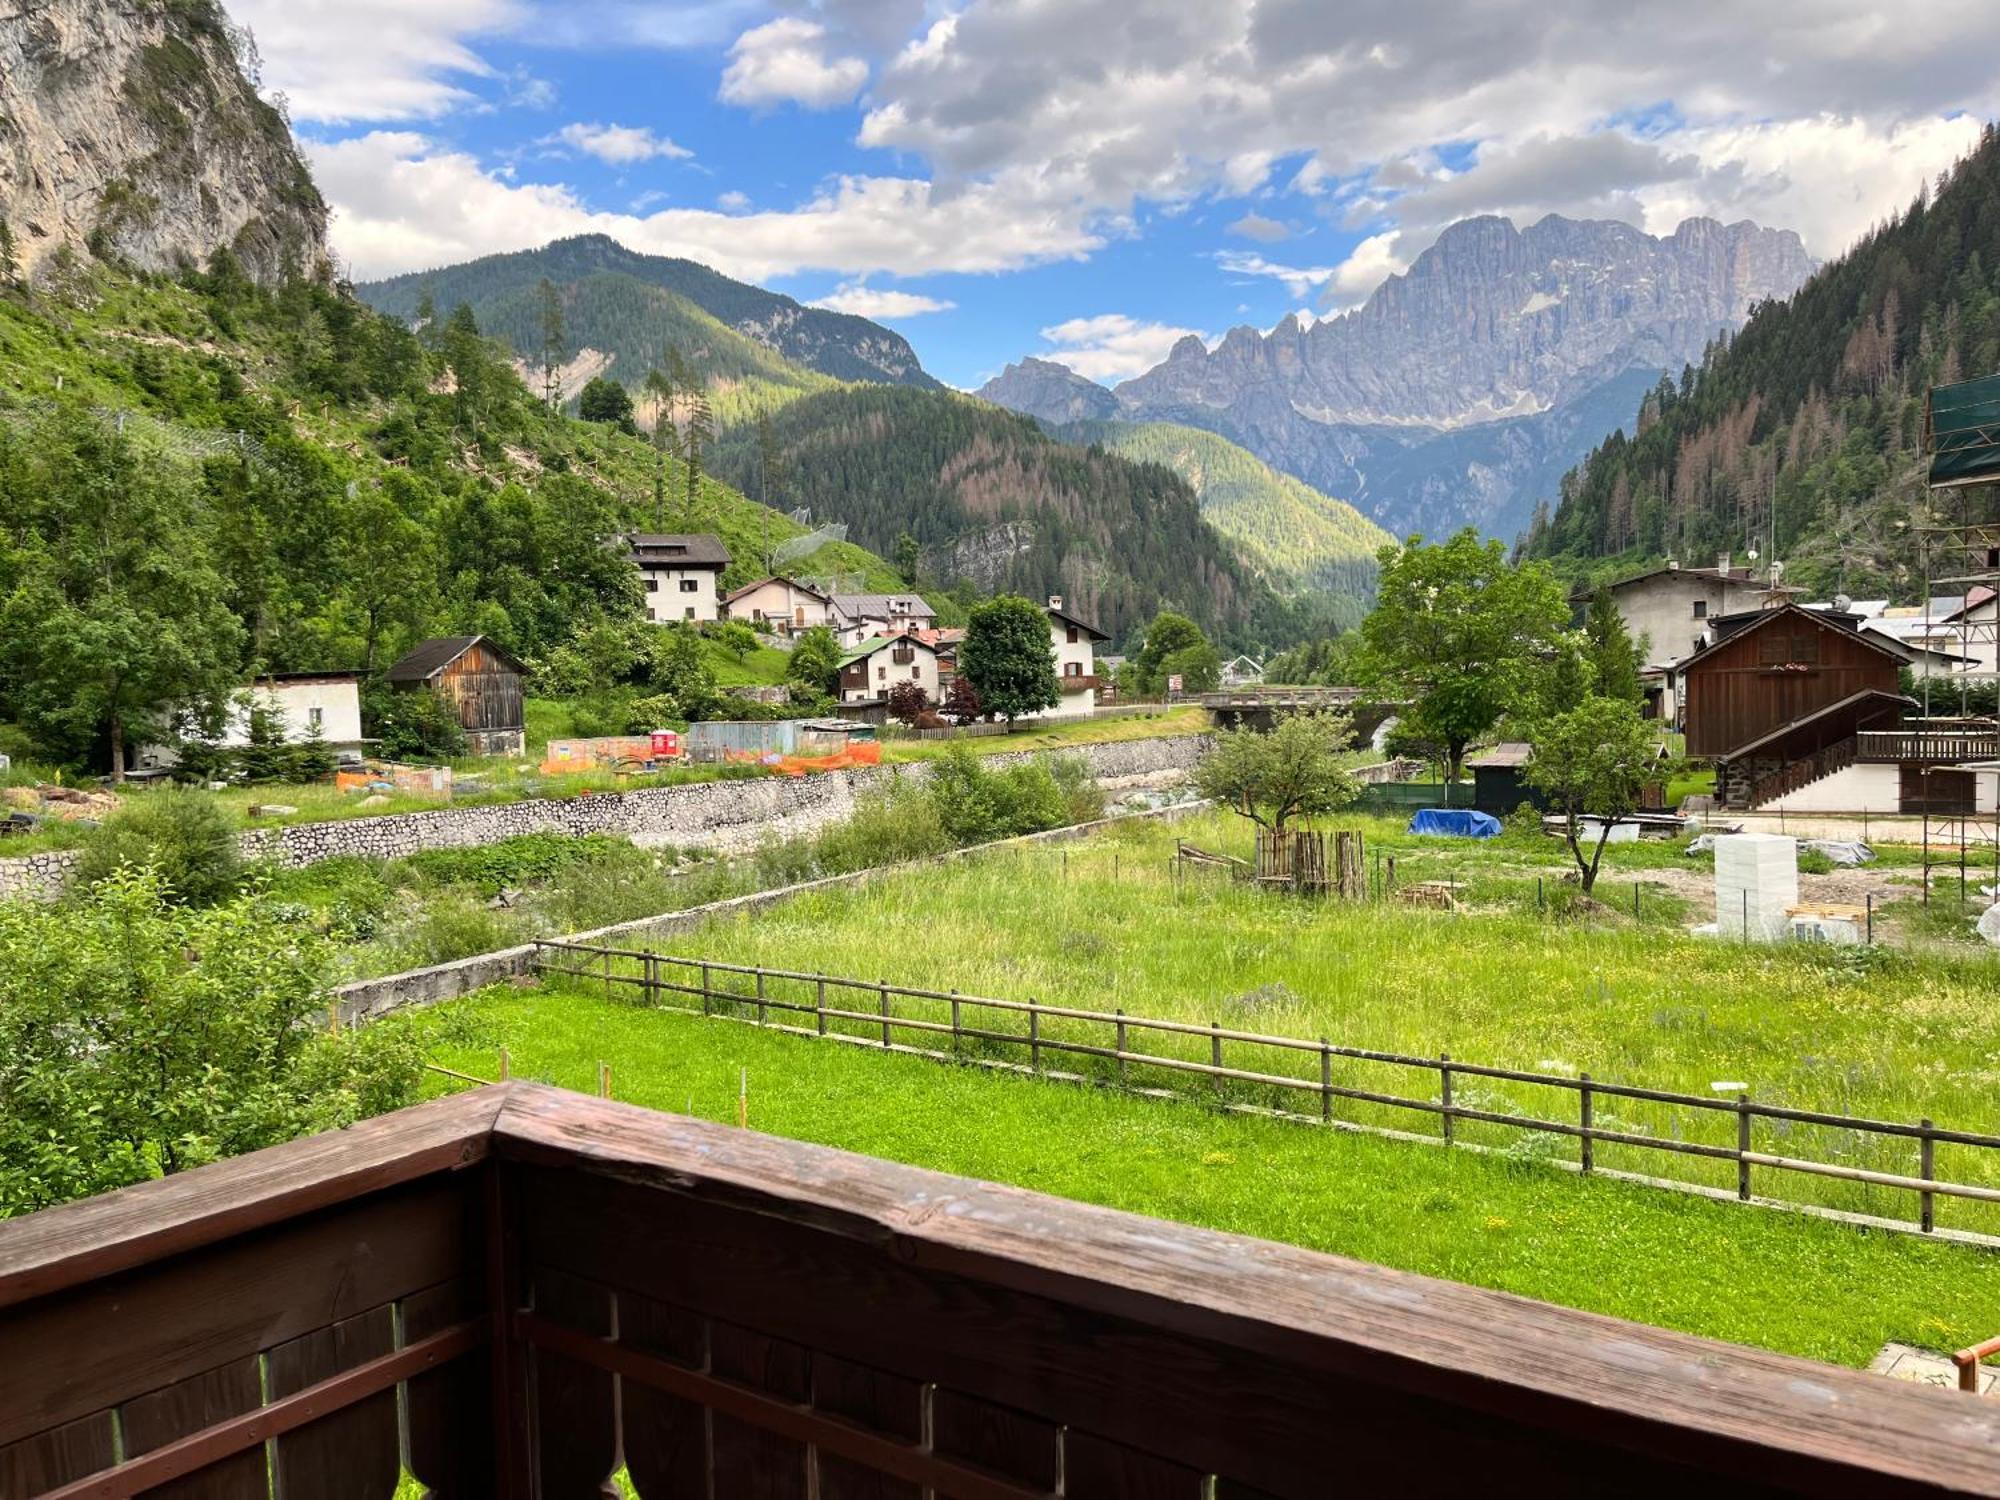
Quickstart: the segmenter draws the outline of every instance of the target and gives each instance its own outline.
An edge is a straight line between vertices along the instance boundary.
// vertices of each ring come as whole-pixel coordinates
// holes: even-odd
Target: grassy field
[[[901,762],[928,759],[942,755],[951,744],[963,743],[979,754],[990,754],[1068,748],[1084,745],[1205,733],[1212,727],[1209,712],[1197,707],[1180,707],[1139,714],[1034,727],[1035,721],[1024,721],[1014,734],[973,737],[962,740],[892,740],[885,744],[884,760]]]
[[[1695,900],[1666,888],[1662,860],[1698,865],[1659,844],[1616,847],[1593,909],[1553,878],[1555,841],[1511,838],[1477,848],[1409,838],[1383,819],[1367,824],[1373,849],[1404,883],[1434,877],[1461,881],[1466,911],[1308,901],[1196,871],[1176,880],[1169,861],[1176,839],[1247,854],[1247,824],[1216,816],[1173,824],[1134,823],[1090,844],[996,854],[802,899],[752,917],[720,918],[673,940],[668,950],[689,956],[1168,1019],[1424,1056],[1724,1098],[1743,1090],[1766,1104],[1988,1131],[2000,1068],[1999,962],[1988,952],[1906,954],[1884,949],[1746,946],[1687,934]],[[1753,1149],[1915,1175],[1915,1143],[1809,1124],[1760,1123]],[[1733,1116],[1643,1101],[1601,1100],[1600,1127],[1734,1147]],[[1908,1192],[1769,1172],[1759,1189],[1886,1217],[1912,1216]],[[1455,1103],[1509,1114],[1573,1120],[1575,1094],[1543,1086],[1460,1078]],[[1624,1146],[1600,1145],[1599,1165],[1732,1187],[1733,1165]],[[1336,1058],[1336,1084],[1434,1099],[1435,1073]],[[1243,1045],[1231,1049],[1231,1066],[1316,1080],[1316,1055]],[[1494,1125],[1465,1124],[1461,1137],[1527,1153],[1569,1154],[1571,1142]],[[1993,1154],[1944,1144],[1935,1165],[1945,1180],[2000,1182]],[[1940,1223],[2000,1230],[1989,1206],[1939,1200]],[[1424,1132],[1437,1128],[1430,1116],[1357,1104],[1352,1118]],[[1108,1024],[1052,1021],[1043,1035],[1108,1045]],[[1207,1058],[1206,1038],[1147,1037],[1149,1050]],[[898,1014],[939,1019],[942,1004],[898,1001]],[[1629,915],[1635,884],[1642,916]]]
[[[491,1078],[499,1045],[508,1046],[516,1074],[592,1091],[598,1061],[610,1061],[617,1098],[718,1120],[734,1120],[740,1068],[748,1070],[750,1123],[759,1130],[1209,1227],[1241,1232],[1688,1331],[1849,1364],[1863,1364],[1889,1339],[1947,1350],[2000,1330],[2000,1282],[1988,1253],[1562,1173],[1533,1163],[1312,1129],[890,1055],[606,1001],[589,992],[495,990],[417,1018],[441,1064]]]

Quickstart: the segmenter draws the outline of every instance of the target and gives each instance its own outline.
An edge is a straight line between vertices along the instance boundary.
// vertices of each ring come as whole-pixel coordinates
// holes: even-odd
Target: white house
[[[935,611],[916,593],[898,594],[861,594],[835,593],[831,602],[831,622],[842,645],[854,646],[873,636],[888,636],[929,629],[935,624]]]
[[[1049,713],[1064,715],[1090,714],[1095,710],[1099,680],[1096,674],[1094,644],[1110,639],[1102,631],[1065,611],[1062,595],[1050,595],[1047,608],[1051,631],[1051,643],[1061,700]]]
[[[1648,695],[1647,714],[1668,723],[1677,722],[1679,711],[1679,662],[1713,642],[1710,620],[1763,606],[1770,599],[1769,580],[1760,581],[1752,569],[1734,567],[1728,554],[1721,554],[1713,568],[1684,567],[1672,559],[1657,569],[1609,584],[1607,588],[1632,640],[1643,652],[1642,682]],[[1572,596],[1572,604],[1581,610],[1587,605],[1591,590],[1581,590]]]
[[[861,704],[883,699],[898,682],[915,681],[934,703],[939,697],[940,689],[937,649],[914,635],[872,636],[850,649],[841,659],[837,687],[840,704]]]
[[[654,622],[713,621],[721,618],[719,578],[732,559],[724,544],[714,535],[636,534],[628,539],[632,559],[643,579],[647,617]]]
[[[360,673],[350,672],[296,672],[261,676],[233,698],[214,743],[225,748],[239,748],[249,744],[249,720],[253,704],[273,713],[284,741],[296,743],[318,736],[331,750],[359,750],[364,746],[359,695]],[[172,746],[145,746],[139,752],[137,770],[166,770],[179,762]]]
[[[828,625],[831,619],[832,597],[788,576],[766,577],[729,593],[721,600],[725,618],[762,626],[781,634],[792,634],[817,626]]]

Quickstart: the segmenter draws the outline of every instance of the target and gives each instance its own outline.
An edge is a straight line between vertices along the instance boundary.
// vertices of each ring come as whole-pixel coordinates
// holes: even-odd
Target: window
[[[1707,615],[1707,601],[1703,599],[1698,599],[1693,602],[1693,617],[1697,619],[1704,619]]]
[[[694,593],[699,591],[699,580],[692,578],[681,578],[679,582],[679,591],[683,593]]]
[[[1067,644],[1077,644],[1079,641],[1079,631],[1076,626],[1072,625],[1067,628]]]
[[[1065,675],[1073,677],[1078,677],[1083,675],[1081,664],[1076,662],[1070,662],[1065,664]]]
[[[1820,657],[1818,633],[1793,637],[1790,660],[1799,663],[1817,663]]]
[[[317,732],[323,730],[324,720],[324,708],[315,706],[308,709],[308,726],[310,731]]]
[[[645,584],[645,588],[647,593],[654,593],[658,591],[660,581],[657,577],[649,575],[646,579]]]
[[[1764,665],[1780,665],[1787,661],[1790,642],[1787,636],[1767,632],[1759,641],[1759,662]]]
[[[887,675],[887,666],[878,666],[878,681],[886,681]]]
[[[920,680],[921,672],[920,666],[912,665],[910,671],[911,680]]]
[[[898,665],[907,665],[915,660],[914,649],[906,645],[897,647],[892,650],[891,660]]]
[[[696,617],[696,611],[694,607],[689,606],[684,609],[684,620],[693,621]]]

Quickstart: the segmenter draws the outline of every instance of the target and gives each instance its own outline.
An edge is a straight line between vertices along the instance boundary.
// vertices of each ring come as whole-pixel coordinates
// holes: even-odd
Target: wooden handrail
[[[1976,1393],[1978,1388],[1979,1366],[1984,1359],[2000,1353],[2000,1335],[1979,1344],[1955,1352],[1951,1357],[1958,1371],[1958,1386],[1963,1391]]]

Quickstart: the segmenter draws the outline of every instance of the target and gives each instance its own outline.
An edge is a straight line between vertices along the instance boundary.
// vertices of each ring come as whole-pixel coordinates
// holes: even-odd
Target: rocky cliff
[[[1190,336],[1157,368],[1116,388],[1122,416],[1188,423],[1221,432],[1279,468],[1354,504],[1392,530],[1474,524],[1495,535],[1513,535],[1547,485],[1608,432],[1576,419],[1578,407],[1619,406],[1612,423],[1631,420],[1622,403],[1637,371],[1652,376],[1699,360],[1708,341],[1741,325],[1753,304],[1790,295],[1814,269],[1795,233],[1694,219],[1664,238],[1618,222],[1581,222],[1551,216],[1522,231],[1504,218],[1484,217],[1453,224],[1403,275],[1390,278],[1357,311],[1311,325],[1289,317],[1268,334],[1237,327],[1212,351]]]
[[[1050,425],[1100,421],[1116,417],[1120,408],[1118,398],[1109,390],[1062,365],[1030,356],[1006,366],[1002,374],[987,382],[975,392],[979,398],[1035,418]]]
[[[207,261],[218,249],[230,248],[251,276],[268,281],[323,257],[326,210],[279,112],[259,98],[237,60],[248,43],[211,0],[0,0],[0,217],[9,227],[22,274],[33,275],[62,246],[156,271]]]

